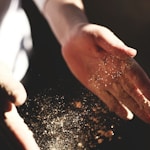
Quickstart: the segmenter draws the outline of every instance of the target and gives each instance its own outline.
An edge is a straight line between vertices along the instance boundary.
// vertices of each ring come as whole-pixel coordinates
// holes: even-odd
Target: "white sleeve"
[[[41,11],[42,11],[47,0],[33,0],[36,5],[39,9]]]
[[[28,57],[27,53],[32,49],[32,43],[30,25],[28,19],[23,9],[21,8],[17,8],[16,2],[18,2],[18,0],[12,0],[12,2],[10,5],[9,9],[5,15],[5,16],[0,26],[0,61],[10,67],[14,76],[17,80],[21,80],[24,76],[27,70],[29,65],[28,62]]]

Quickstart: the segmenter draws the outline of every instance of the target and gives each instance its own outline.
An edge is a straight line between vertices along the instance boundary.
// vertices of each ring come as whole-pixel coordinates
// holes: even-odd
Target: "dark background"
[[[26,88],[28,93],[28,97],[33,97],[38,93],[45,89],[54,88],[58,92],[62,92],[67,95],[73,95],[78,93],[77,91],[83,86],[74,78],[68,69],[61,55],[61,49],[59,44],[55,38],[51,30],[46,21],[39,12],[31,0],[23,0],[23,6],[29,18],[31,26],[34,48],[34,50],[30,60],[30,66],[26,76],[22,81]],[[150,0],[118,0],[114,1],[106,0],[85,0],[84,2],[85,4],[86,12],[90,22],[106,26],[110,29],[122,40],[128,45],[138,50],[138,54],[135,58],[145,70],[149,75],[150,71],[149,55],[150,45],[150,7]],[[127,122],[121,121],[118,131],[121,135],[123,137],[122,140],[110,142],[104,144],[100,147],[96,150],[118,149],[127,150],[134,149],[139,150],[137,149],[149,150],[150,144],[150,126],[144,123],[135,117],[133,121]]]

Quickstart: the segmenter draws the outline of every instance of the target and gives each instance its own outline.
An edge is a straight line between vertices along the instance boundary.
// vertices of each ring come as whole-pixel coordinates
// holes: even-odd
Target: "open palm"
[[[131,57],[134,57],[136,53],[133,49],[128,47],[114,35],[111,31],[106,28],[96,25],[91,24],[78,27],[77,31],[73,31],[72,37],[62,48],[62,52],[68,66],[72,72],[82,84],[90,90],[95,94],[108,106],[110,110],[114,112],[122,118],[125,119],[132,119],[133,117],[132,112],[145,122],[150,123],[150,101],[149,103],[150,95],[149,91],[150,87],[150,81],[148,77],[144,71],[136,61]]]

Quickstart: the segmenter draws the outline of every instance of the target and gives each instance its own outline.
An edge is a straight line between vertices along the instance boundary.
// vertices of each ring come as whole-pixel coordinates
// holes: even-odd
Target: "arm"
[[[73,34],[82,29],[82,27],[89,24],[87,17],[84,12],[84,6],[82,2],[82,0],[43,0],[43,1],[42,5],[41,2],[38,0],[33,0],[37,5],[40,10],[47,20],[61,45],[63,46],[66,45],[67,41],[71,39],[72,39]],[[102,34],[109,34],[105,37],[103,38],[107,38],[109,37],[110,42],[109,40],[108,46],[115,45],[116,43],[116,47],[119,46],[119,48],[126,52],[127,54],[131,56],[135,56],[136,52],[136,51],[124,45],[122,41],[117,38],[112,32],[105,28],[101,26],[99,27],[103,28],[100,30],[104,30]],[[118,50],[117,48],[117,52],[118,54]]]
[[[110,109],[110,110],[115,112],[116,114],[125,119],[132,119],[133,115],[132,112],[145,122],[150,123],[150,101],[149,103],[150,95],[148,90],[150,87],[150,81],[148,77],[144,71],[133,58],[136,54],[135,50],[127,46],[107,28],[99,25],[89,23],[86,16],[84,12],[84,7],[81,0],[47,0],[42,10],[43,14],[46,18],[62,47],[62,53],[65,60],[68,66],[77,79],[86,87],[99,97]]]
[[[67,40],[67,37],[74,26],[75,26],[79,23],[88,23],[87,19],[84,13],[84,7],[81,1],[82,0],[75,0],[77,1],[71,0],[67,0],[69,1],[63,0],[44,0],[42,4],[41,4],[39,0],[33,0],[37,5],[40,10],[46,18],[48,21],[59,42],[62,44]]]
[[[70,34],[72,30],[73,29],[77,26],[81,24],[87,24],[88,22],[87,18],[84,13],[84,7],[81,1],[82,0],[75,0],[77,1],[71,0],[67,0],[69,1],[63,0],[54,0],[50,1],[48,0],[46,4],[43,12],[52,28],[59,42],[63,45],[65,44],[68,38],[70,38]]]

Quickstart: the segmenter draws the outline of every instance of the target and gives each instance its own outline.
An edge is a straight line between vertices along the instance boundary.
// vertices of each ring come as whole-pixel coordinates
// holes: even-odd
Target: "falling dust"
[[[89,73],[89,80],[88,80],[90,88],[94,90],[92,91],[95,91],[95,93],[100,93],[102,89],[103,90],[108,90],[114,83],[118,83],[118,81],[122,78],[126,78],[126,76],[127,72],[131,70],[131,68],[135,67],[135,61],[131,58],[126,58],[122,59],[112,55],[109,55],[106,53],[103,59],[99,59],[96,61],[96,65],[95,63],[90,66],[89,68],[92,68]]]
[[[112,85],[112,83],[119,79],[122,75],[126,67],[127,68],[129,66],[128,62],[124,60],[120,60],[117,58],[111,55],[110,56],[106,56],[106,58],[104,60],[100,59],[96,62],[98,63],[93,65],[95,66],[90,68],[93,68],[92,72],[90,74],[92,75],[89,77],[89,81],[90,87],[94,88],[94,90],[99,91],[101,91],[101,89],[107,88]]]
[[[113,114],[109,112],[106,106],[96,97],[87,90],[79,90],[82,92],[78,96],[74,96],[59,94],[53,90],[49,89],[39,94],[33,98],[29,98],[25,104],[18,109],[20,113],[25,120],[25,121],[33,132],[36,140],[41,150],[93,150],[95,149],[104,143],[113,141],[113,139],[120,139],[120,135],[116,134],[117,128],[119,127],[119,123],[120,119]]]

